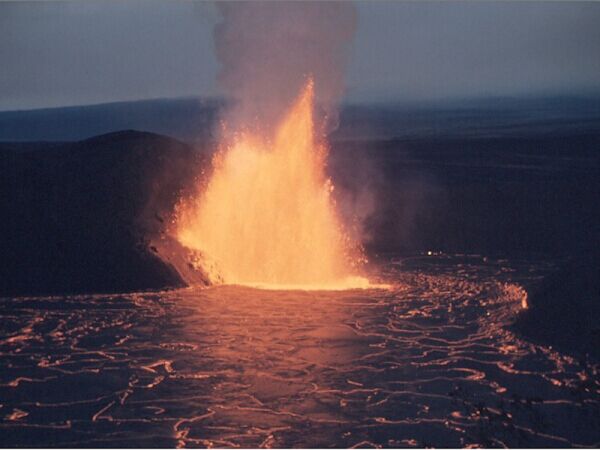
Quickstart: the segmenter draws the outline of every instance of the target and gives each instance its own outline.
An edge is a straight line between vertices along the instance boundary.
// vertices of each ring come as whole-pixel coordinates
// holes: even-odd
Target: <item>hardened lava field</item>
[[[511,330],[511,324],[526,304],[526,292],[518,286],[545,270],[541,265],[434,256],[388,262],[381,280],[394,286],[388,290],[352,290],[335,292],[269,291],[233,286],[138,294],[2,299],[0,305],[2,317],[0,407],[0,438],[3,445],[50,446],[223,446],[259,447],[381,446],[388,447],[433,446],[596,446],[600,440],[600,403],[597,367],[525,340]]]

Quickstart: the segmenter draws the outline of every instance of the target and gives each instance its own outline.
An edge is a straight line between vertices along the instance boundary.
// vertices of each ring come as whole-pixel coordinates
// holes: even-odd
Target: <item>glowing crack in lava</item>
[[[368,288],[368,280],[356,273],[362,259],[362,252],[346,233],[336,212],[335,203],[332,197],[333,185],[324,172],[328,149],[324,143],[316,143],[313,116],[313,82],[309,81],[296,101],[277,128],[272,139],[247,133],[240,136],[227,148],[217,153],[213,161],[212,177],[201,193],[190,202],[184,202],[178,213],[177,238],[186,247],[200,251],[206,261],[205,269],[213,282],[277,288],[325,289]]]

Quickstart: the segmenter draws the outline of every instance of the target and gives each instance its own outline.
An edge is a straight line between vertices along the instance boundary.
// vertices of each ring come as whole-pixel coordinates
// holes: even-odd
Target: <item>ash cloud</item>
[[[233,101],[233,105],[226,113],[227,125],[235,130],[245,126],[273,128],[297,95],[309,76],[314,78],[317,103],[320,107],[320,124],[326,131],[337,127],[337,116],[336,105],[344,91],[344,71],[347,55],[356,27],[356,10],[352,2],[223,2],[217,4],[222,20],[215,28],[214,35],[217,58],[221,66],[218,78],[219,86]]]

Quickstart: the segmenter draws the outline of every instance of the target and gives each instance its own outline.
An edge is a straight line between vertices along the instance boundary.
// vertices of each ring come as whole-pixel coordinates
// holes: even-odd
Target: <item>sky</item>
[[[600,92],[600,2],[426,1],[358,1],[357,27],[346,70],[346,101],[413,101],[486,96],[504,96]],[[221,94],[215,81],[219,68],[213,49],[213,28],[219,19],[217,10],[211,2],[137,0],[115,1],[88,0],[67,2],[0,2],[0,110],[26,109],[166,97],[213,96]]]

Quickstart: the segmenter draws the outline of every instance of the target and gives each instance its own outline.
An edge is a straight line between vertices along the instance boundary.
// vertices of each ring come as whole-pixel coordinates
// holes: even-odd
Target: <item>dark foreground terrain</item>
[[[392,259],[379,268],[380,280],[393,285],[389,290],[328,292],[266,291],[232,286],[138,294],[29,297],[1,300],[0,356],[4,365],[0,374],[0,440],[4,446],[151,447],[295,447],[423,447],[427,446],[544,447],[597,446],[600,442],[600,386],[597,364],[524,340],[511,326],[527,305],[526,287],[552,268],[546,263],[525,263],[443,255]]]
[[[177,199],[190,193],[193,179],[207,166],[211,140],[185,142],[152,133],[125,131],[65,142],[5,142],[0,144],[1,184],[0,212],[6,231],[0,234],[0,442],[6,446],[369,446],[599,446],[600,440],[599,404],[600,316],[598,199],[600,195],[600,127],[588,104],[567,119],[541,113],[533,120],[501,110],[481,117],[480,111],[447,112],[399,131],[399,125],[414,116],[388,113],[363,128],[361,116],[341,118],[352,125],[353,133],[342,127],[333,137],[329,166],[342,214],[363,219],[360,231],[372,262],[373,276],[392,285],[392,289],[322,293],[262,291],[237,287],[198,288],[207,281],[203,274],[191,268],[168,232]],[[48,111],[37,115],[5,113],[0,122],[23,132],[17,125],[57,117]],[[34,135],[46,136],[41,126]]]
[[[0,266],[0,295],[59,294],[82,292],[116,292],[186,286],[185,281],[177,271],[159,257],[157,246],[152,243],[165,235],[173,209],[180,196],[184,194],[206,158],[204,154],[179,141],[150,133],[123,131],[74,142],[30,143],[0,143],[0,161],[3,167],[1,213],[7,232],[1,234],[2,262]]]

